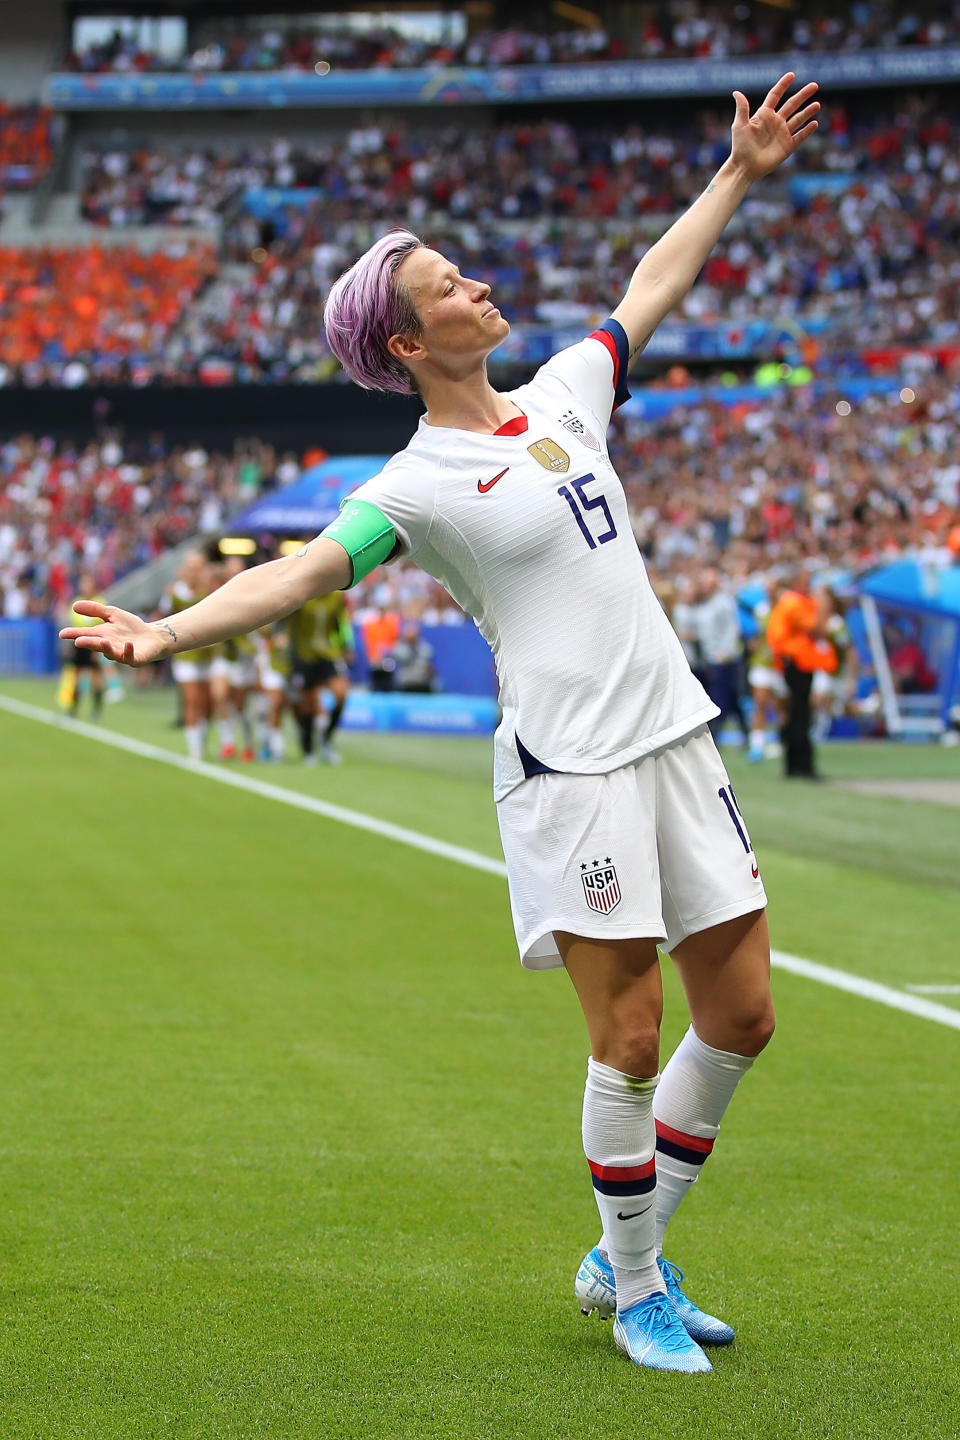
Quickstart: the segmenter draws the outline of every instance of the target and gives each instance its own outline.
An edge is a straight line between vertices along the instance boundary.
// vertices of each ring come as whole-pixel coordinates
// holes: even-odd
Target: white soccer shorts
[[[771,666],[757,664],[750,667],[747,674],[748,683],[752,689],[764,689],[781,698],[785,698],[788,693],[787,687],[782,673]]]
[[[286,690],[288,685],[288,677],[268,664],[258,662],[256,669],[256,682],[262,691],[271,692],[281,692]]]
[[[562,965],[553,932],[561,931],[596,939],[651,937],[669,952],[689,935],[766,906],[767,900],[749,834],[721,758],[706,726],[664,749],[604,775],[547,774],[530,777],[500,801],[497,810],[507,870],[513,919],[522,963],[529,969],[551,969]]]
[[[843,676],[822,671],[815,671],[811,687],[811,699],[830,699],[835,703],[844,699],[845,695],[845,680]]]
[[[253,657],[247,657],[242,659],[227,662],[226,674],[231,688],[240,690],[253,688],[257,680],[255,663]]]
[[[201,662],[183,659],[178,656],[174,656],[171,665],[173,677],[176,683],[180,684],[195,681],[208,681],[210,677],[211,666],[210,662]]]

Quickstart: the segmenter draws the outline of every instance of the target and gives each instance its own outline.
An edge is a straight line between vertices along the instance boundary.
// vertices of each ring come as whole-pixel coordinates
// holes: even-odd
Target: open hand
[[[61,639],[73,640],[77,648],[99,651],[111,660],[135,667],[160,659],[172,651],[174,640],[172,632],[150,625],[133,613],[94,601],[77,601],[74,607],[78,613],[98,618],[102,623],[94,626],[66,627],[59,632]]]
[[[795,72],[787,72],[772,87],[760,106],[751,117],[747,97],[740,91],[733,92],[736,108],[732,129],[731,161],[753,181],[768,174],[792,154],[796,148],[818,128],[816,117],[821,105],[812,99],[818,88],[817,82],[810,82],[788,98],[783,99],[796,77]]]

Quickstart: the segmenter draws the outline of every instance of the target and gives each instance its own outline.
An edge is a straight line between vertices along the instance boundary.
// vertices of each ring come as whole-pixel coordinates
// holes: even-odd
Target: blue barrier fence
[[[352,691],[348,699],[342,723],[347,730],[377,731],[476,736],[490,736],[499,722],[499,709],[493,698],[453,694],[431,695],[387,694]]]
[[[495,697],[499,691],[492,653],[473,623],[453,625],[425,626],[421,629],[422,638],[433,648],[433,661],[442,691],[455,696]],[[369,677],[369,668],[363,648],[362,637],[357,633],[357,661],[353,670],[354,678],[364,684]]]
[[[13,675],[44,674],[54,673],[58,666],[58,645],[56,628],[51,621],[41,618],[27,618],[18,620],[0,619],[0,674]]]
[[[797,53],[728,59],[633,61],[503,67],[353,71],[332,71],[323,77],[311,72],[90,74],[54,74],[48,82],[48,99],[53,108],[63,110],[143,109],[318,108],[382,105],[428,106],[631,99],[729,94],[734,88],[762,93],[787,69],[815,74],[823,88],[913,85],[955,82],[960,76],[960,47],[931,47],[828,54]]]

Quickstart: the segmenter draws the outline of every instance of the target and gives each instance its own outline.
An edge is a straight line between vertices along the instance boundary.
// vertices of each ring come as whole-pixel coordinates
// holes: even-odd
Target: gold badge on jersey
[[[570,459],[566,452],[550,438],[542,438],[527,447],[528,451],[536,461],[549,471],[553,473],[563,473],[569,469]]]

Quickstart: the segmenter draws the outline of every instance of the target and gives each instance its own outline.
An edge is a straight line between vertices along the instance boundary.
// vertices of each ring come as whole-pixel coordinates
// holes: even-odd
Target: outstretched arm
[[[819,86],[813,81],[788,98],[784,97],[797,76],[789,71],[772,87],[761,106],[751,117],[747,98],[740,92],[734,92],[735,114],[730,155],[706,189],[639,262],[623,300],[612,313],[627,333],[631,359],[642,350],[659,324],[689,290],[718,239],[754,181],[778,167],[817,127],[816,115],[821,107],[812,98]]]
[[[318,537],[293,555],[250,568],[235,577],[201,601],[174,616],[148,623],[132,613],[92,601],[78,601],[76,611],[99,618],[103,623],[90,627],[68,627],[60,631],[61,638],[73,640],[78,647],[101,651],[110,659],[137,667],[179,652],[200,648],[251,631],[294,612],[310,598],[350,586],[354,571],[348,552],[335,540]]]

